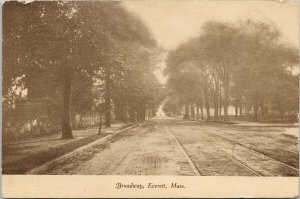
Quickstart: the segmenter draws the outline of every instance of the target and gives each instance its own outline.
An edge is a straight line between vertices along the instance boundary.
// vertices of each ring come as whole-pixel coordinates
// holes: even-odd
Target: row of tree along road
[[[110,128],[112,113],[115,118],[124,122],[130,121],[134,122],[144,120],[153,116],[160,100],[160,85],[152,71],[157,59],[159,48],[146,27],[138,18],[124,9],[121,2],[93,1],[76,1],[70,2],[57,1],[53,2],[34,2],[26,4],[15,2],[5,2],[3,9],[3,125],[3,130],[8,131],[13,127],[21,126],[26,121],[36,119],[42,115],[48,117],[50,121],[55,121],[61,125],[63,139],[73,138],[71,124],[77,114],[103,113],[105,126]],[[44,106],[45,111],[39,115],[34,111],[37,104]],[[37,108],[40,112],[44,108]]]
[[[257,21],[248,20],[235,23],[224,23],[213,21],[207,22],[202,28],[200,35],[180,45],[174,50],[169,53],[167,60],[167,65],[165,72],[169,77],[167,84],[168,94],[171,96],[165,107],[165,111],[170,115],[180,115],[182,107],[185,107],[184,116],[185,118],[198,116],[203,118],[203,109],[206,110],[206,116],[207,120],[229,119],[228,109],[229,105],[235,107],[235,117],[241,116],[246,113],[250,113],[252,120],[256,121],[265,119],[268,120],[273,116],[277,115],[279,121],[283,121],[287,114],[293,116],[288,121],[297,120],[298,106],[298,86],[299,74],[292,73],[298,65],[298,49],[294,46],[283,42],[280,32],[272,23]],[[213,118],[211,118],[210,108],[213,108]],[[197,112],[195,115],[195,106]]]
[[[25,4],[17,2],[5,2],[3,8],[3,135],[10,135],[22,129],[31,129],[32,125],[40,124],[42,131],[49,131],[50,126],[60,125],[63,140],[72,138],[72,126],[80,126],[93,125],[104,116],[105,127],[110,127],[112,118],[124,122],[132,122],[141,121],[154,116],[159,104],[164,98],[168,99],[164,107],[165,112],[170,115],[181,115],[181,109],[185,106],[185,118],[195,117],[195,106],[198,117],[203,117],[205,109],[207,120],[211,120],[210,108],[214,109],[213,119],[217,120],[222,117],[228,121],[228,107],[231,105],[235,107],[236,116],[252,111],[255,119],[269,117],[270,113],[278,112],[282,121],[285,114],[294,115],[298,113],[298,83],[299,75],[292,72],[298,63],[298,52],[296,48],[283,42],[279,31],[270,23],[249,20],[236,23],[207,22],[203,27],[200,35],[180,45],[174,50],[169,52],[166,62],[165,74],[169,77],[166,88],[162,88],[153,72],[162,51],[158,46],[145,25],[134,15],[125,10],[121,2],[109,1],[74,1],[70,2],[58,1],[49,2],[45,1]],[[224,113],[221,117],[222,109]]]

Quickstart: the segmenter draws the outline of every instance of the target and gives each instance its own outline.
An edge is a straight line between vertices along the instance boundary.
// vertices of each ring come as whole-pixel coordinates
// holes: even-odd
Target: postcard
[[[298,148],[299,130],[299,5],[296,1],[226,0],[163,0],[77,1],[5,1],[2,6],[2,152],[2,189],[4,198],[243,198],[293,198],[299,195],[299,152]]]

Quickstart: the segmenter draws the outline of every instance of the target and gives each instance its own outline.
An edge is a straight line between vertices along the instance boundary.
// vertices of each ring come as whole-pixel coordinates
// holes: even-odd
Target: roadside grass
[[[106,136],[110,135],[110,133],[100,133],[102,134],[97,134],[91,135],[81,139],[75,140],[71,142],[61,145],[62,146],[51,147],[46,150],[40,151],[36,153],[30,154],[22,158],[7,163],[3,163],[2,168],[2,173],[5,174],[23,174],[30,170],[47,162],[58,157],[66,154],[80,147],[93,142],[97,140]],[[5,154],[8,155],[10,154]]]

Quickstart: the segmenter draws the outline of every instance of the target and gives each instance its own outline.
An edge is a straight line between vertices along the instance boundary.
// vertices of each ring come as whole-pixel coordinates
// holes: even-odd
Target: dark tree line
[[[298,82],[299,76],[292,73],[293,68],[298,66],[298,51],[294,46],[281,42],[281,35],[277,28],[272,24],[247,20],[237,24],[223,23],[212,21],[205,24],[200,35],[182,44],[174,50],[170,52],[167,61],[167,67],[165,72],[169,77],[167,84],[169,91],[172,96],[164,108],[169,114],[174,115],[182,113],[180,108],[185,107],[184,118],[203,118],[203,109],[206,109],[206,119],[211,121],[211,114],[210,109],[213,108],[214,115],[213,119],[218,121],[221,117],[225,120],[229,120],[228,108],[230,105],[235,107],[235,117],[242,116],[244,111],[253,113],[253,118],[256,122],[260,118],[269,117],[270,111],[279,113],[282,119],[286,112],[298,113]]]
[[[25,99],[30,101],[49,100],[59,106],[61,111],[62,139],[72,138],[72,131],[71,118],[73,112],[88,111],[98,111],[105,114],[105,127],[111,127],[111,114],[113,110],[121,121],[140,121],[146,119],[146,115],[152,117],[158,103],[157,98],[160,86],[152,72],[158,50],[156,43],[143,23],[134,15],[126,11],[120,2],[97,1],[93,2],[76,1],[70,2],[56,1],[54,2],[34,2],[27,4],[15,2],[6,2],[3,6],[3,98],[10,104],[12,109],[15,102],[15,90],[26,90]]]

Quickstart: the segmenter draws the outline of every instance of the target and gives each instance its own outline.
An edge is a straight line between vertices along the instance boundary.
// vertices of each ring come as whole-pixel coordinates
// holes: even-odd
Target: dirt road
[[[244,127],[225,124],[219,124],[196,121],[189,121],[166,117],[159,117],[146,122],[138,127],[123,133],[117,135],[108,141],[92,147],[62,161],[44,170],[41,174],[69,174],[92,175],[193,175],[216,176],[298,176],[298,161],[297,138],[282,134],[282,129],[278,128],[260,127]]]

